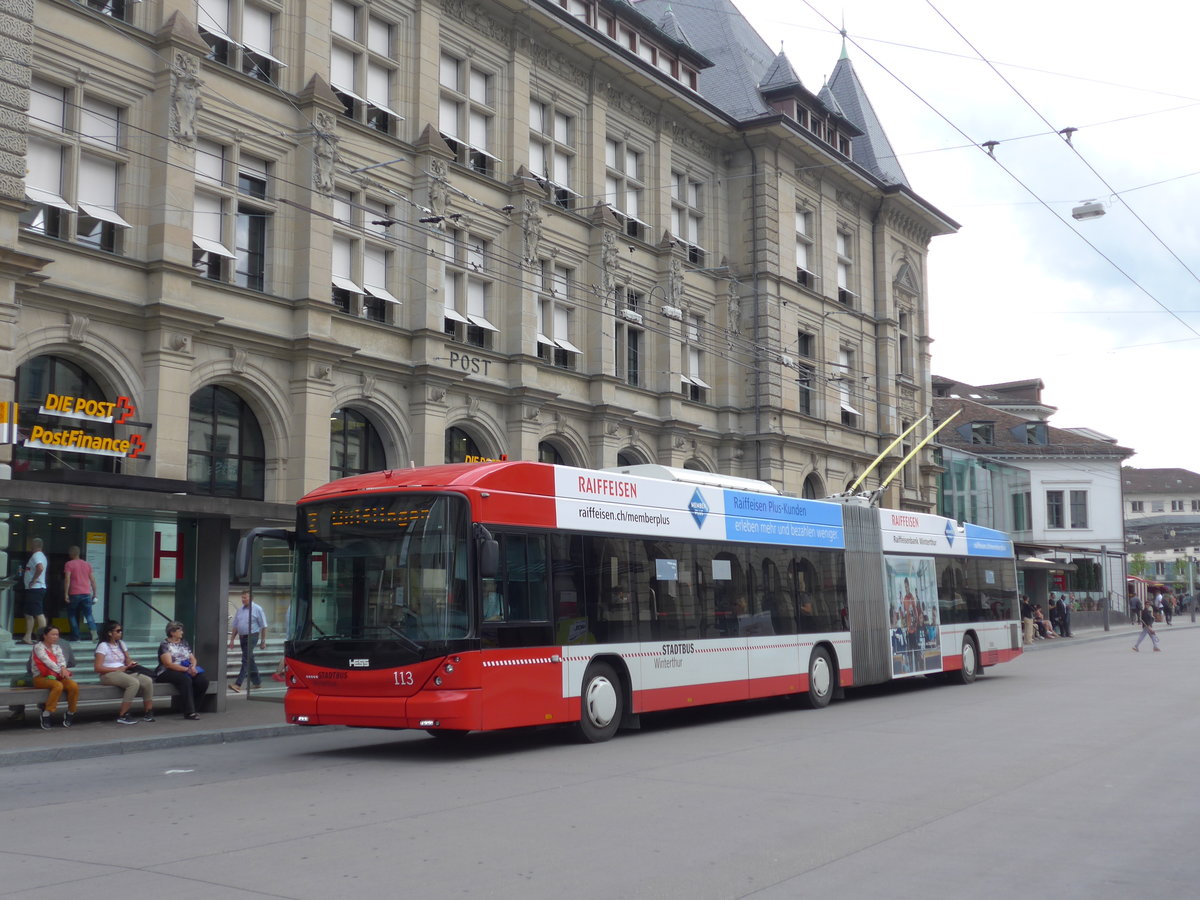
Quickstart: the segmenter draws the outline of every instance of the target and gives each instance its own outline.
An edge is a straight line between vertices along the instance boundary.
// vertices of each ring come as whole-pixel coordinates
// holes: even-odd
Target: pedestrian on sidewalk
[[[159,663],[156,674],[156,681],[170,684],[176,689],[180,696],[185,718],[191,720],[199,720],[197,709],[208,688],[209,681],[204,671],[198,664],[189,644],[183,640],[184,630],[182,623],[173,621],[166,626],[166,639],[159,645]]]
[[[1148,605],[1141,612],[1142,631],[1132,648],[1136,653],[1142,641],[1149,635],[1154,646],[1154,652],[1160,652],[1159,639],[1153,627],[1155,620],[1154,613]]]
[[[122,688],[123,692],[117,723],[125,725],[137,724],[138,720],[129,713],[134,697],[140,693],[143,703],[143,721],[149,723],[155,721],[153,696],[154,682],[146,667],[137,664],[129,655],[123,639],[123,626],[118,621],[106,621],[101,630],[101,640],[95,651],[94,671],[100,674],[101,683]]]
[[[48,691],[40,724],[43,729],[50,729],[52,714],[56,711],[58,702],[64,691],[67,697],[68,707],[62,723],[65,728],[72,726],[78,703],[79,686],[73,679],[63,649],[59,644],[60,634],[58,627],[50,625],[43,630],[40,641],[35,644],[31,654],[31,668],[34,686]]]
[[[67,603],[67,615],[71,628],[71,632],[67,639],[73,641],[83,640],[81,626],[85,619],[87,623],[91,640],[96,641],[98,637],[97,627],[93,616],[93,605],[97,590],[94,574],[91,564],[80,557],[80,548],[72,545],[69,549],[69,559],[64,565],[64,597]]]
[[[22,601],[22,610],[26,625],[26,631],[23,642],[31,645],[35,643],[34,638],[35,630],[39,635],[43,634],[47,622],[44,612],[44,603],[47,590],[47,559],[43,551],[43,541],[39,538],[33,538],[30,543],[32,552],[24,567],[24,589]]]
[[[1020,605],[1023,631],[1023,644],[1028,645],[1033,644],[1035,628],[1033,607],[1027,595],[1021,595],[1021,601]]]
[[[242,606],[233,615],[228,648],[233,649],[236,640],[240,640],[242,656],[241,666],[235,682],[230,688],[236,692],[240,692],[243,684],[248,677],[252,686],[256,688],[261,686],[261,679],[254,657],[255,645],[262,649],[266,649],[266,636],[268,624],[262,607],[252,601],[251,591],[247,589],[241,593]]]

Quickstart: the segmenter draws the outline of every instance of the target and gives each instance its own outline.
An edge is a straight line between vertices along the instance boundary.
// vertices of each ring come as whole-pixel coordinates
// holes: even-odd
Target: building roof
[[[1200,493],[1200,474],[1181,468],[1145,468],[1123,467],[1121,471],[1124,490],[1126,494],[1167,493],[1177,495],[1181,493]]]
[[[760,92],[765,93],[780,89],[791,89],[803,87],[801,80],[794,70],[785,53],[781,50],[770,67],[764,75],[758,86]]]
[[[959,416],[938,435],[937,441],[944,445],[963,449],[979,455],[995,458],[1043,458],[1088,456],[1123,459],[1135,453],[1132,449],[1119,446],[1114,441],[1097,439],[1081,434],[1076,430],[1056,428],[1045,423],[1033,423],[1028,418],[1013,414],[980,401],[959,397],[935,397],[933,403],[934,415],[937,422],[945,422],[954,411],[961,410]],[[991,444],[973,443],[970,426],[974,423],[992,423],[993,439]],[[1027,443],[1027,427],[1034,424],[1043,425],[1046,430],[1046,444]]]
[[[844,52],[835,65],[832,75],[820,93],[822,100],[829,94],[836,105],[834,109],[859,128],[864,134],[852,139],[852,157],[856,162],[886,183],[910,186],[896,155],[849,59]]]

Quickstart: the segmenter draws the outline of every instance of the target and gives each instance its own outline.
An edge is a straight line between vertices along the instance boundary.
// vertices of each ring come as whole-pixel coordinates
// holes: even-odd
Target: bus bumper
[[[422,692],[410,697],[385,697],[322,695],[310,690],[289,690],[285,699],[285,713],[288,723],[302,725],[340,725],[360,727],[403,729],[441,728],[455,730],[478,730],[481,726],[481,692],[477,690]]]

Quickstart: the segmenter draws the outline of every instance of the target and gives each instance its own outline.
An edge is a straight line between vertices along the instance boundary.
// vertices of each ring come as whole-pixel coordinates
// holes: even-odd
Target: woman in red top
[[[51,726],[51,716],[56,710],[59,699],[65,690],[69,707],[62,723],[65,728],[72,725],[78,702],[79,686],[71,677],[63,650],[59,645],[60,633],[57,627],[50,625],[45,628],[40,641],[34,645],[31,657],[31,668],[34,686],[49,691],[41,717],[41,727],[48,730]]]

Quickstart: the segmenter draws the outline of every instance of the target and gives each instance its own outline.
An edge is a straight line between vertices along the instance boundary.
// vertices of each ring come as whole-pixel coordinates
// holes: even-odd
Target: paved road
[[[124,756],[0,769],[0,897],[337,898],[349,896],[579,898],[1007,897],[1011,895],[1062,898],[1195,897],[1200,879],[1200,821],[1191,774],[1200,744],[1195,682],[1200,629],[1164,630],[1164,653],[1130,653],[1128,635],[1030,653],[966,688],[914,682],[861,691],[817,713],[762,704],[670,715],[605,745],[575,745],[556,731],[472,737],[458,747],[419,734],[339,731],[235,744],[175,748]]]

